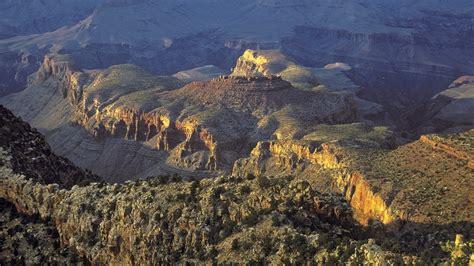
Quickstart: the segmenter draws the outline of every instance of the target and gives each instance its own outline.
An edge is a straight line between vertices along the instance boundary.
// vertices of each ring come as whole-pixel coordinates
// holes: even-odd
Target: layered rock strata
[[[174,78],[154,76],[135,66],[129,65],[118,65],[105,70],[78,70],[66,55],[51,55],[46,57],[40,70],[30,78],[29,88],[20,94],[5,98],[3,102],[37,126],[43,128],[47,136],[52,134],[71,135],[62,133],[61,128],[68,123],[79,125],[96,138],[100,147],[100,142],[115,138],[134,141],[147,148],[162,151],[157,160],[161,162],[158,170],[143,171],[140,175],[176,168],[184,171],[229,172],[235,159],[247,156],[254,145],[261,140],[276,138],[297,138],[311,131],[312,127],[321,123],[335,124],[352,122],[358,119],[359,115],[354,99],[351,95],[328,92],[304,90],[293,87],[289,82],[276,77],[220,77],[207,81],[193,82],[180,88],[184,84]],[[57,99],[56,104],[51,100],[39,100],[31,104],[42,111],[32,113],[22,105],[14,104],[27,99],[30,93],[41,94],[43,89],[46,98],[46,91],[51,91],[51,99]],[[65,109],[64,116],[57,122],[53,120],[58,114],[51,116],[51,109],[57,109],[57,105]],[[73,152],[69,151],[67,155],[72,156]],[[95,166],[89,166],[96,172]]]
[[[317,184],[314,178],[307,181],[290,177],[220,177],[190,182],[180,182],[179,178],[165,175],[142,181],[116,184],[93,183],[87,186],[74,186],[70,189],[63,189],[57,184],[40,184],[41,180],[14,173],[11,161],[19,159],[23,155],[2,149],[0,155],[0,197],[10,201],[19,212],[52,221],[57,230],[61,246],[75,251],[94,264],[111,264],[214,263],[329,263],[341,262],[352,263],[398,264],[403,263],[447,262],[448,258],[441,251],[437,241],[451,238],[451,230],[458,230],[470,239],[469,224],[443,228],[443,232],[437,232],[441,220],[434,220],[433,228],[425,228],[426,232],[416,227],[406,226],[416,229],[402,233],[399,237],[387,234],[374,222],[366,231],[355,223],[350,205],[342,197],[335,194],[318,192],[311,183]],[[299,154],[301,160],[311,161],[307,169],[320,164],[330,173],[332,169],[339,173],[350,173],[351,167],[356,166],[368,176],[355,173],[342,175],[337,184],[345,189],[344,194],[358,213],[369,214],[372,219],[386,209],[384,205],[387,201],[379,202],[381,197],[392,191],[387,184],[383,186],[363,169],[359,158],[352,159],[348,145],[362,145],[361,140],[351,143],[331,143],[313,151],[301,145],[291,144],[293,152]],[[408,200],[407,205],[391,204],[398,210],[416,210],[411,204],[419,204],[420,210],[417,214],[406,212],[405,222],[424,222],[422,215],[427,206],[414,200],[427,200],[417,196],[430,196],[433,191],[418,189],[410,194],[414,199],[395,196],[393,202]],[[368,158],[374,164],[366,166],[376,170],[376,174],[384,170],[392,172],[391,165],[384,165],[382,169],[377,169],[379,162],[389,162],[422,147],[416,142],[408,151],[399,148],[391,155]],[[450,187],[458,197],[452,195],[450,191],[441,188],[449,199],[459,203],[470,189],[469,180],[459,181],[456,173],[447,179],[463,185],[461,190]],[[352,131],[365,131],[365,141],[379,139],[370,146],[374,148],[386,141],[383,130],[374,135],[366,128],[354,125]],[[472,222],[472,210],[459,208],[446,223],[459,220]],[[461,136],[444,137],[444,142],[459,145],[473,138],[467,133]],[[262,144],[260,150],[270,149],[273,154],[284,152],[278,145],[269,146]],[[401,174],[402,187],[395,186],[391,188],[414,187],[410,179],[404,180],[406,173]],[[20,130],[24,135],[29,133],[29,129],[14,127],[10,122],[4,129],[12,127],[11,133]],[[50,256],[51,263],[64,262],[64,258]],[[456,258],[466,262],[466,255],[459,253]],[[7,237],[1,244],[16,241]],[[7,224],[16,221],[4,216]],[[420,250],[426,250],[424,257],[419,257]],[[440,210],[449,210],[450,202]],[[377,239],[365,240],[367,234]],[[42,154],[49,151],[40,149],[36,153]],[[31,167],[31,162],[25,162],[25,168]],[[40,223],[34,227],[39,230],[43,227]],[[49,251],[47,243],[42,254]],[[340,169],[341,164],[347,166],[347,170]],[[375,193],[376,185],[383,189]],[[313,134],[304,138],[317,138]],[[329,136],[319,136],[320,140]],[[428,216],[431,220],[437,216]]]

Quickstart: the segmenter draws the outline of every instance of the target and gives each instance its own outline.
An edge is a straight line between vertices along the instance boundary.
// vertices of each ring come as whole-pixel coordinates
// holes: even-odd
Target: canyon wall
[[[389,224],[400,218],[392,211],[383,196],[374,192],[372,187],[359,172],[351,170],[343,158],[345,156],[343,148],[333,144],[325,143],[324,144],[293,141],[276,141],[272,142],[261,142],[253,149],[249,158],[241,159],[234,164],[233,175],[241,176],[250,173],[257,175],[285,175],[307,176],[316,175],[314,172],[315,168],[321,168],[329,171],[324,173],[330,175],[319,178],[314,176],[308,179],[312,182],[329,182],[329,187],[324,188],[328,190],[332,189],[343,194],[347,201],[352,206],[356,220],[362,224],[367,224],[369,220],[376,220],[385,224]]]
[[[441,224],[469,220],[472,215],[471,207],[460,207],[464,201],[472,201],[468,191],[472,180],[472,151],[468,143],[472,141],[472,130],[458,135],[434,135],[422,136],[419,140],[392,150],[392,145],[371,143],[341,140],[332,142],[304,141],[268,141],[259,143],[248,158],[240,159],[234,164],[233,175],[243,176],[249,173],[259,176],[280,176],[292,175],[311,182],[318,190],[341,192],[354,210],[354,218],[364,225],[378,220],[396,232],[405,222],[420,224],[436,221]],[[438,206],[453,205],[456,210],[450,218],[444,217]],[[447,202],[440,195],[449,194],[451,201]],[[444,169],[454,168],[449,175],[443,174]],[[457,186],[454,180],[465,185]],[[432,169],[427,172],[422,169]]]

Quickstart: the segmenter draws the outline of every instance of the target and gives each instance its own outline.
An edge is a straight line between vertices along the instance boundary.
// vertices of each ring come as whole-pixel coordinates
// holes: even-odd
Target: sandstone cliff
[[[354,99],[357,105],[358,112],[362,117],[366,117],[371,119],[382,116],[384,112],[382,106],[374,102],[363,100],[355,95],[363,89],[360,85],[355,84],[351,77],[353,76],[352,69],[349,65],[342,63],[329,64],[323,68],[305,67],[296,63],[281,51],[275,50],[259,50],[257,51],[248,49],[244,53],[237,61],[236,65],[231,75],[235,76],[252,77],[266,77],[277,76],[291,83],[294,87],[305,90],[329,91],[351,95]]]

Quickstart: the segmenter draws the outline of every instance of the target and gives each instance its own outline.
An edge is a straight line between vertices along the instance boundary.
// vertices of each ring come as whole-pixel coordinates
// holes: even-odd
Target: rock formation
[[[323,68],[318,68],[304,67],[296,63],[286,56],[281,51],[273,50],[261,50],[257,51],[248,49],[244,53],[238,60],[232,74],[233,76],[270,77],[274,76],[279,77],[291,83],[294,87],[305,90],[330,91],[342,94],[348,94],[353,97],[357,105],[358,112],[362,117],[366,117],[370,119],[383,116],[383,107],[377,103],[364,100],[356,96],[362,89],[359,85],[355,84],[350,78],[352,69],[349,65],[342,63],[329,64]]]
[[[3,102],[38,127],[43,128],[46,135],[75,137],[69,132],[71,123],[79,126],[94,137],[99,149],[102,142],[114,138],[133,141],[159,153],[152,161],[161,165],[153,170],[141,169],[137,171],[121,173],[95,164],[94,160],[75,159],[76,150],[64,149],[64,138],[51,141],[60,154],[68,156],[79,164],[105,176],[121,175],[125,178],[131,175],[145,176],[165,172],[178,172],[185,175],[200,175],[199,171],[209,174],[230,172],[234,160],[246,157],[257,142],[270,139],[281,139],[298,138],[311,131],[312,127],[322,123],[333,124],[355,122],[359,117],[354,95],[327,91],[305,90],[293,87],[290,83],[279,78],[222,76],[208,81],[193,82],[179,89],[181,82],[171,77],[154,76],[133,65],[117,65],[104,70],[81,70],[76,68],[73,60],[63,55],[52,55],[46,57],[40,70],[30,78],[28,89],[19,94],[3,98]],[[42,100],[28,101],[32,94],[39,95]],[[20,101],[31,102],[31,106],[17,105]],[[64,109],[62,117],[58,117],[58,106]],[[82,137],[70,142],[83,142]],[[112,160],[109,164],[116,165]]]
[[[31,264],[68,264],[87,263],[88,260],[80,256],[67,247],[61,247],[59,236],[55,226],[48,220],[41,220],[38,215],[34,216],[30,216],[20,213],[16,210],[15,206],[1,198],[0,201],[0,261],[8,265]]]
[[[312,180],[312,184],[319,190],[340,191],[355,210],[355,218],[364,225],[371,220],[377,220],[396,230],[403,230],[403,222],[421,223],[435,222],[441,224],[469,221],[473,219],[474,209],[463,203],[472,201],[469,191],[472,190],[472,152],[473,130],[455,135],[436,135],[422,136],[419,141],[404,145],[393,150],[385,148],[393,146],[380,130],[365,135],[372,135],[372,140],[361,138],[358,141],[355,137],[341,138],[335,142],[325,142],[311,141],[312,135],[305,137],[306,141],[279,141],[259,143],[248,158],[237,161],[233,170],[234,175],[241,175],[245,173],[252,173],[256,175],[294,175],[305,180]],[[350,132],[350,128],[345,127],[346,132]],[[448,175],[445,169],[451,169]],[[450,216],[446,217],[448,209]],[[470,230],[468,225],[464,230]]]

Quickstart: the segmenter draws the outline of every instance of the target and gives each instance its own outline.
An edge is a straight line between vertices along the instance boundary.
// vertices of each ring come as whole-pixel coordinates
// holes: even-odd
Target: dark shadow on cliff
[[[474,222],[470,221],[462,221],[445,224],[422,223],[407,221],[399,221],[389,224],[383,225],[376,221],[369,221],[369,225],[362,230],[356,237],[363,239],[373,238],[381,246],[385,249],[406,254],[420,256],[426,259],[434,259],[448,256],[441,248],[441,243],[448,241],[454,241],[457,234],[463,235],[465,240],[474,238]]]

